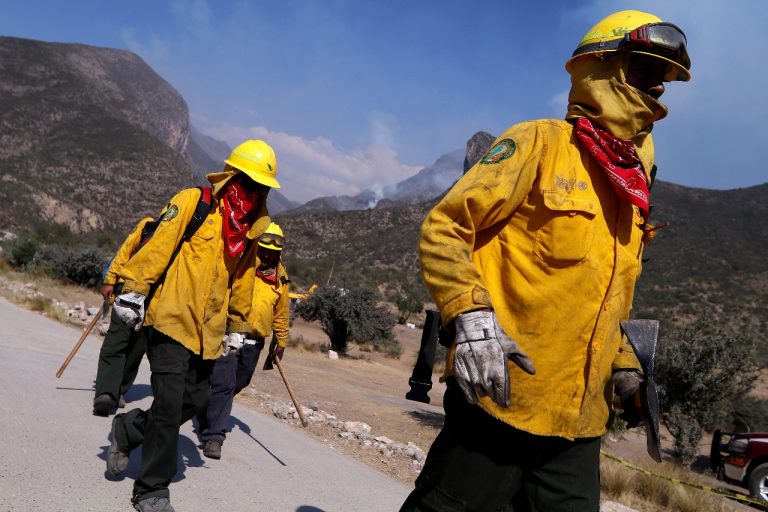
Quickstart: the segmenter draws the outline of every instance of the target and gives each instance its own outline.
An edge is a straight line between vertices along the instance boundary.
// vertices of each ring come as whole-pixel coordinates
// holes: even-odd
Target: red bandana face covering
[[[252,194],[245,191],[244,187],[237,181],[232,180],[228,183],[223,199],[224,207],[223,234],[227,251],[234,258],[243,251],[245,247],[245,237],[250,228],[250,216],[255,204],[256,194]]]
[[[256,276],[260,278],[266,282],[270,284],[275,284],[277,279],[277,273],[275,267],[271,267],[263,269],[260,268],[256,270]]]
[[[594,158],[607,175],[615,192],[621,200],[626,200],[635,205],[642,211],[643,217],[648,219],[650,195],[645,174],[633,141],[619,138],[602,129],[586,118],[579,118],[576,123],[576,135],[583,146]]]

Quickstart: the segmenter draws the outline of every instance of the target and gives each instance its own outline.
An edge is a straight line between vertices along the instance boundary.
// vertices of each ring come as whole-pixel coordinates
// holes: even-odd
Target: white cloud
[[[281,191],[290,199],[304,202],[317,197],[336,195],[355,195],[367,189],[385,186],[399,182],[418,172],[423,167],[400,163],[396,151],[377,142],[366,148],[360,148],[347,152],[336,147],[332,141],[323,137],[308,139],[282,132],[274,132],[262,126],[240,127],[229,124],[215,123],[197,117],[194,122],[202,132],[214,138],[225,141],[233,148],[246,139],[263,139],[274,148],[278,162],[278,180],[282,186]],[[385,125],[376,123],[374,139],[386,139],[385,132],[379,131]]]

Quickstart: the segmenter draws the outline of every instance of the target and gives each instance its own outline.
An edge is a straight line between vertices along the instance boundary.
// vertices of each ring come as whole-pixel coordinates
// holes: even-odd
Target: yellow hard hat
[[[234,149],[225,163],[243,172],[256,182],[272,188],[280,188],[280,185],[276,179],[277,163],[274,151],[267,143],[261,140],[247,140],[239,145]]]
[[[281,252],[285,244],[285,240],[283,232],[279,225],[273,222],[272,222],[262,234],[258,238],[258,245],[261,247]]]
[[[616,52],[629,52],[649,55],[664,60],[670,64],[665,80],[670,81],[689,81],[691,63],[687,51],[687,39],[682,30],[674,24],[665,22],[656,16],[651,14],[633,10],[624,10],[610,15],[599,22],[586,33],[571,57],[566,63],[566,69],[571,73],[574,60],[585,55],[599,55]]]

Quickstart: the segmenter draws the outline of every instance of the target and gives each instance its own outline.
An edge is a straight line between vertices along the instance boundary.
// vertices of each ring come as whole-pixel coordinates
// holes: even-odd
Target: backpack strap
[[[201,195],[192,218],[189,222],[185,230],[180,244],[190,239],[203,223],[209,214],[212,206],[211,187],[197,187],[201,190]]]
[[[164,280],[169,269],[182,247],[184,243],[190,239],[203,223],[209,214],[212,208],[212,196],[210,187],[196,187],[200,190],[201,194],[192,217],[187,225],[180,241],[176,246],[172,255],[166,267],[161,275],[155,283],[153,283],[147,296],[146,303],[149,304],[156,289]]]

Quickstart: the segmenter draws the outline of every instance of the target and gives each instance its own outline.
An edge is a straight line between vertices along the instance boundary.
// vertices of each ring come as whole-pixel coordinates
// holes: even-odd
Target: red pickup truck
[[[733,433],[721,432],[717,429],[713,435],[710,454],[710,460],[711,468],[719,479],[747,488],[753,498],[768,502],[768,432]]]

